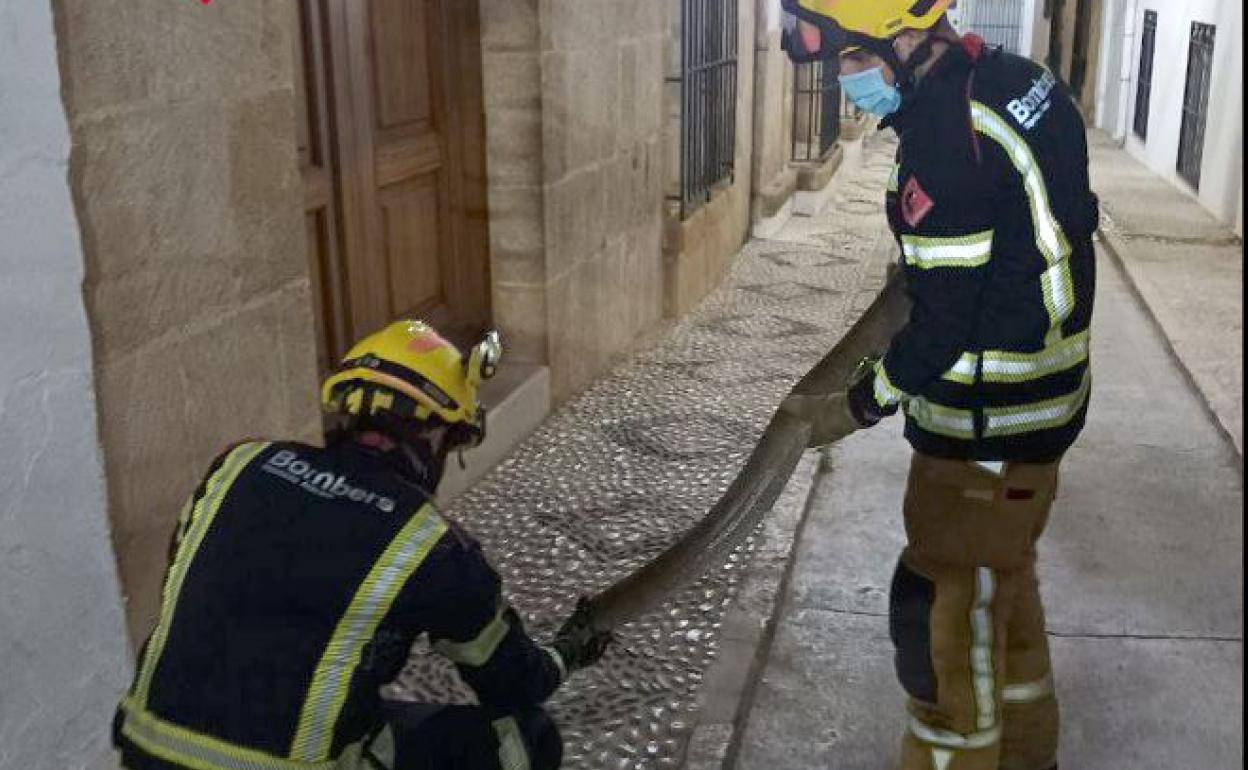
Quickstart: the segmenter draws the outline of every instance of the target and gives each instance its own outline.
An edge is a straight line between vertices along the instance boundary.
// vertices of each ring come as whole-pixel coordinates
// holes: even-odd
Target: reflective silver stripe
[[[1052,675],[1050,674],[1040,679],[1032,682],[1007,685],[1003,691],[1003,701],[1008,704],[1024,704],[1037,702],[1051,697],[1055,691]]]
[[[1048,197],[1047,187],[1040,166],[1026,141],[1009,127],[1007,123],[990,108],[979,102],[971,101],[972,121],[975,129],[991,138],[1003,148],[1020,175],[1031,207],[1037,247],[1051,265],[1064,261],[1070,255],[1070,247],[1065,235],[1052,210]]]
[[[1087,371],[1078,390],[1068,395],[1037,403],[1018,407],[985,410],[986,427],[984,433],[985,437],[1010,435],[1059,427],[1068,423],[1076,415],[1086,402],[1090,391],[1091,373]]]
[[[958,439],[973,439],[975,429],[973,413],[968,410],[957,409],[934,404],[921,397],[909,399],[906,408],[907,413],[923,430]]]
[[[995,592],[995,576],[990,568],[977,568],[975,598],[971,613],[972,646],[971,655],[973,690],[977,708],[977,728],[982,731],[991,728],[996,724],[995,677],[992,655],[994,640],[991,611],[991,605]]]
[[[966,268],[977,267],[987,264],[991,257],[992,250],[993,230],[969,235],[945,238],[902,235],[903,252],[909,264],[922,269],[930,269],[942,267],[955,267]]]
[[[1075,305],[1073,278],[1068,260],[1051,265],[1041,276],[1042,293],[1049,315],[1052,329],[1057,330],[1070,315]]]
[[[1000,382],[1019,382],[1046,376],[1068,369],[1087,360],[1090,353],[1090,334],[1086,331],[1047,347],[1044,351],[1032,354],[1020,354],[992,351],[983,353],[983,377],[985,381]]]
[[[309,763],[289,760],[206,736],[162,720],[141,708],[132,700],[122,705],[127,715],[122,727],[122,733],[135,744],[153,756],[195,770],[329,770],[335,767],[336,762]]]
[[[906,398],[906,394],[892,384],[882,360],[875,365],[874,397],[878,405],[884,407],[899,403]]]
[[[985,351],[982,355],[982,379],[986,382],[1013,383],[1042,378],[1071,368],[1087,360],[1090,354],[1090,331],[1084,331],[1074,336],[1060,340],[1035,353],[1018,353],[1003,351]],[[974,380],[981,356],[974,353],[967,352],[943,375],[943,379],[968,385],[974,384]]]
[[[978,365],[979,357],[972,353],[963,353],[957,362],[943,375],[943,379],[968,385],[974,384],[974,380]]]
[[[1060,327],[1069,316],[1075,304],[1073,280],[1068,259],[1071,253],[1069,242],[1051,207],[1046,184],[1039,164],[1026,141],[990,108],[978,102],[971,102],[973,128],[995,141],[1003,148],[1020,175],[1029,200],[1037,247],[1050,267],[1041,277],[1043,297],[1050,316],[1051,340],[1060,339]]]
[[[931,727],[921,722],[915,717],[911,716],[909,723],[910,732],[919,740],[928,744],[954,749],[965,750],[973,750],[989,747],[999,742],[1001,737],[1001,727],[1000,722],[991,729],[970,734],[964,735],[947,730]]]
[[[498,753],[501,770],[531,770],[529,754],[519,727],[515,719],[510,717],[492,722],[497,736],[499,745]]]
[[[900,164],[894,164],[887,183],[886,192],[897,192],[899,189]]]
[[[427,504],[399,532],[365,578],[335,630],[319,662],[302,708],[291,754],[293,759],[316,762],[326,759],[330,751],[334,729],[347,697],[350,682],[364,650],[401,589],[424,561],[429,552],[447,530],[447,526]]]
[[[134,698],[139,708],[146,708],[152,680],[171,630],[179,596],[194,558],[213,522],[227,493],[242,472],[256,456],[270,446],[269,442],[241,444],[228,454],[218,469],[205,483],[204,494],[194,504],[192,511],[183,511],[189,515],[188,525],[179,543],[163,587],[159,619],[147,645],[134,690]]]

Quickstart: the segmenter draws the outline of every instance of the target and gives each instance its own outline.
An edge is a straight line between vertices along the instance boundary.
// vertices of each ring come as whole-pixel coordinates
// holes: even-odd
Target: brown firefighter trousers
[[[909,696],[909,725],[902,746],[901,770],[1047,770],[1056,764],[1058,712],[1036,570],[1036,543],[1045,528],[1058,480],[1058,464],[986,464],[914,454],[903,508],[908,544],[896,569],[890,599],[890,626],[899,677]]]

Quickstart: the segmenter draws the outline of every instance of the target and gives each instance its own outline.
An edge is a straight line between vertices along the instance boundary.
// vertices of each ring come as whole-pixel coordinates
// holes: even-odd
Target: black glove
[[[848,407],[852,418],[864,428],[872,427],[885,417],[894,414],[898,408],[896,404],[881,408],[875,398],[875,384],[876,380],[875,367],[877,360],[869,358],[863,360],[851,379],[847,392]]]
[[[574,612],[563,625],[557,634],[552,646],[562,660],[568,673],[591,666],[598,662],[613,638],[612,632],[598,630],[593,627],[588,597],[581,597]]]

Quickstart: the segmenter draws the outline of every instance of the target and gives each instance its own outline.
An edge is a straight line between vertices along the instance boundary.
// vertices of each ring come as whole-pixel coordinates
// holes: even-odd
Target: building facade
[[[1243,236],[1243,169],[1242,4],[1220,0],[1106,0],[1100,35],[1104,52],[1096,86],[1094,123],[1124,144],[1127,150],[1156,173],[1195,198],[1217,218]]]
[[[843,106],[834,82],[808,71],[803,81],[781,51],[778,6],[768,0],[281,0],[0,0],[0,50],[0,347],[0,422],[5,436],[0,479],[0,768],[107,768],[110,709],[129,677],[130,658],[155,617],[169,539],[180,505],[220,449],[243,437],[322,438],[317,379],[354,339],[403,314],[426,317],[460,343],[496,326],[507,344],[507,367],[489,394],[495,438],[449,486],[461,490],[557,406],[715,288],[751,230],[771,227],[818,198],[836,164]]]
[[[1196,199],[1211,213],[1242,236],[1243,99],[1239,76],[1242,70],[1242,5],[1222,0],[959,0],[954,16],[961,30],[977,32],[1008,49],[1017,29],[1019,53],[1044,63],[1071,88],[1089,124],[1108,132],[1153,171]]]

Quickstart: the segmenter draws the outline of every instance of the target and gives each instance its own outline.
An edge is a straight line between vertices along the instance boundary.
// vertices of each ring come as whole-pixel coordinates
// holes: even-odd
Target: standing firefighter
[[[1044,770],[1057,767],[1058,713],[1035,567],[1035,545],[1046,523],[1057,486],[1059,462],[1084,425],[1090,390],[1089,343],[1095,276],[1092,234],[1098,221],[1096,198],[1089,189],[1085,128],[1072,101],[1050,72],[1031,61],[984,47],[982,39],[958,36],[945,16],[951,0],[784,0],[791,14],[786,45],[796,59],[839,61],[844,93],[861,108],[881,116],[900,136],[899,154],[887,201],[888,218],[901,246],[907,290],[913,305],[908,324],[892,340],[885,355],[853,380],[844,401],[794,396],[785,407],[815,423],[815,446],[832,440],[842,419],[829,405],[847,403],[854,423],[867,428],[902,407],[914,453],[903,509],[908,542],[891,585],[890,625],[899,677],[911,700],[900,766],[905,770]]]
[[[431,500],[449,453],[480,444],[486,427],[477,386],[493,374],[502,350],[491,333],[467,359],[422,322],[402,321],[359,343],[323,386],[323,405],[340,423],[325,449],[293,442],[254,441],[241,444],[220,456],[183,511],[176,531],[159,620],[140,657],[135,683],[118,710],[114,739],[129,770],[485,770],[490,768],[552,770],[561,764],[562,740],[541,706],[572,670],[597,662],[609,638],[590,629],[581,611],[565,624],[550,649],[535,645],[501,592],[500,578],[471,537],[438,514]],[[479,707],[383,703],[378,690],[396,677],[421,633],[454,664],[479,697]]]

